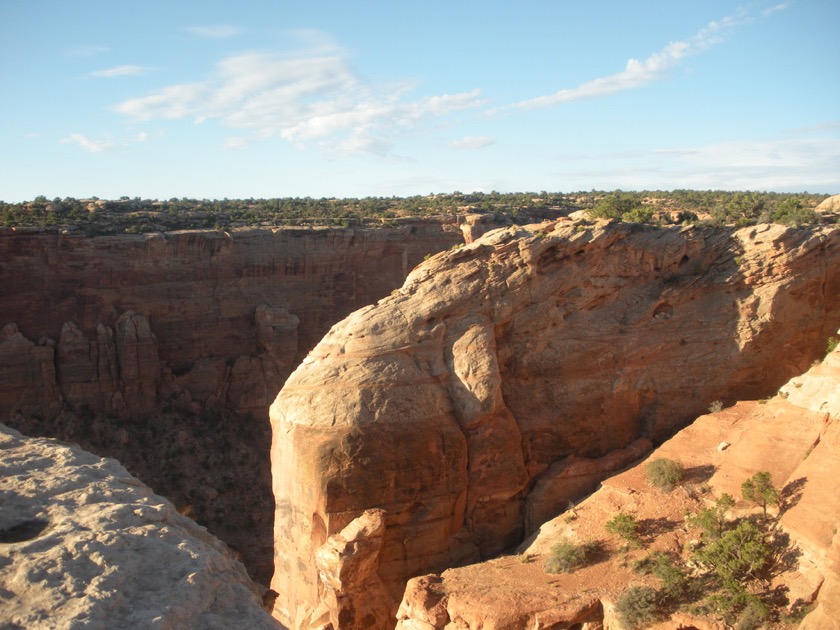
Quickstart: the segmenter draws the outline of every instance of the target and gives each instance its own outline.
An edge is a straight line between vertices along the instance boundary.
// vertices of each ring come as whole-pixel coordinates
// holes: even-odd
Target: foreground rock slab
[[[113,628],[208,629],[250,628],[272,630],[283,628],[262,609],[262,590],[248,578],[244,568],[227,547],[133,477],[115,460],[99,458],[77,447],[49,439],[29,438],[0,424],[0,624],[5,629]]]
[[[811,364],[840,323],[840,228],[797,230],[765,225],[742,229],[669,228],[609,223],[588,225],[559,222],[493,231],[465,247],[436,255],[413,270],[400,290],[336,324],[287,381],[271,408],[273,489],[276,502],[274,590],[281,593],[274,614],[294,628],[319,628],[320,609],[337,589],[352,601],[341,602],[345,629],[367,627],[365,617],[348,612],[370,609],[369,595],[348,585],[328,585],[315,560],[326,542],[369,509],[382,509],[385,526],[373,568],[389,594],[394,615],[408,577],[493,556],[519,542],[526,532],[598,483],[594,474],[626,465],[603,458],[622,448],[641,456],[630,446],[640,439],[660,441],[704,412],[710,403],[766,396]],[[567,494],[548,491],[554,478],[569,480]]]

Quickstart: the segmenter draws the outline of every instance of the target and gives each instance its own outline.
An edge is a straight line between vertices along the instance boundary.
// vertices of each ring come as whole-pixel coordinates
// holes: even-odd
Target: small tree
[[[673,490],[681,482],[684,475],[684,468],[682,464],[674,460],[661,458],[650,461],[645,468],[645,472],[649,482],[656,488],[669,492]]]
[[[689,525],[693,527],[698,527],[702,529],[704,537],[713,540],[719,539],[723,534],[727,524],[726,515],[729,510],[736,504],[731,495],[725,493],[717,499],[713,507],[700,509],[694,516],[688,516],[686,520]]]
[[[605,524],[606,530],[621,537],[631,548],[639,548],[643,546],[642,541],[639,535],[639,524],[636,518],[630,514],[620,513]]]
[[[756,572],[765,567],[772,556],[772,548],[765,540],[765,533],[750,521],[744,520],[716,540],[699,549],[695,554],[695,558],[715,572],[721,578],[724,588],[731,593],[744,593],[743,581],[755,577]]]
[[[773,485],[771,477],[769,472],[756,472],[753,476],[743,482],[742,487],[742,495],[744,499],[754,502],[762,507],[766,517],[768,505],[778,505],[780,501],[779,493]]]

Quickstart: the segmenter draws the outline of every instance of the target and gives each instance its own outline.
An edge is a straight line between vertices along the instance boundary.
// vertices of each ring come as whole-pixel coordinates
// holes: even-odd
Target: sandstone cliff
[[[125,466],[240,551],[253,577],[268,582],[274,565],[271,552],[273,507],[269,470],[268,406],[295,365],[334,323],[353,310],[381,298],[400,285],[412,267],[425,256],[463,241],[459,217],[434,220],[406,220],[389,227],[362,229],[297,228],[175,232],[88,238],[79,234],[0,229],[0,420],[31,435],[52,436],[79,443],[101,455],[117,457]]]
[[[335,321],[397,288],[423,256],[463,241],[457,219],[408,221],[391,228],[351,229],[301,228],[192,231],[88,238],[77,234],[50,234],[28,230],[0,230],[0,326],[12,324],[1,339],[0,418],[16,413],[54,417],[64,404],[131,418],[172,403],[195,409],[221,408],[244,412],[265,412],[288,374]]]
[[[527,513],[559,513],[574,496],[532,492],[570,458],[599,459],[642,438],[658,441],[683,426],[716,399],[727,401],[764,396],[807,368],[840,322],[840,229],[796,230],[764,225],[739,230],[665,229],[625,224],[574,225],[564,222],[495,231],[459,250],[440,254],[413,270],[399,292],[353,314],[333,328],[289,378],[271,408],[276,568],[273,586],[280,594],[274,615],[295,628],[319,627],[342,612],[342,628],[391,626],[408,577],[493,555],[521,540]],[[315,559],[347,529],[365,529],[356,521],[372,509],[380,510],[385,527],[376,546],[357,545],[376,552],[363,562],[390,597],[374,604],[346,587],[339,611]],[[353,562],[353,547],[339,562]]]
[[[0,625],[7,629],[131,628],[282,629],[263,609],[264,589],[252,582],[227,547],[189,519],[178,514],[170,501],[155,495],[114,460],[101,459],[78,448],[48,439],[26,437],[0,424],[0,591]]]
[[[781,496],[781,506],[770,510],[778,519],[774,539],[785,544],[785,552],[778,550],[766,590],[777,603],[779,619],[760,626],[829,630],[840,628],[840,536],[836,530],[840,515],[840,497],[835,489],[840,470],[840,410],[837,406],[837,393],[840,389],[840,349],[800,377],[794,378],[771,400],[741,402],[720,412],[703,415],[652,453],[648,459],[667,458],[683,462],[688,473],[685,485],[668,495],[648,485],[642,464],[604,481],[599,490],[569,512],[543,525],[538,534],[522,545],[517,556],[506,556],[478,564],[410,580],[398,614],[398,630],[431,630],[447,628],[503,629],[588,627],[620,630],[613,608],[618,597],[629,585],[659,586],[655,578],[632,571],[633,564],[655,550],[680,557],[697,544],[695,531],[686,526],[685,515],[707,506],[725,492],[740,499],[742,482],[758,471],[768,471]],[[555,543],[565,541],[596,543],[599,552],[588,565],[566,574],[546,573],[543,563]],[[604,524],[618,513],[631,514],[642,524],[643,548],[629,551],[618,538],[606,531]],[[730,628],[714,615],[691,616],[686,605],[669,612],[669,619],[650,626],[662,630],[691,627],[707,630]],[[750,503],[738,500],[728,518],[762,511]]]

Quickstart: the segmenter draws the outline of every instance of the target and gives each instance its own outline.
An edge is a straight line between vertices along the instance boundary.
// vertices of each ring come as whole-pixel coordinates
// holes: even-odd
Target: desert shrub
[[[757,573],[767,565],[772,555],[772,549],[765,539],[765,532],[750,521],[742,520],[733,528],[727,531],[719,538],[698,549],[694,555],[696,560],[708,567],[720,578],[725,589],[734,594],[740,594],[744,592],[743,582],[748,579],[755,578]]]
[[[639,535],[639,524],[636,518],[630,514],[620,513],[605,524],[606,530],[621,537],[631,548],[639,548],[644,545]]]
[[[654,589],[646,586],[632,586],[623,592],[616,601],[615,610],[621,625],[628,630],[632,630],[646,626],[655,621],[658,616],[657,593]]]
[[[827,342],[826,349],[826,355],[830,354],[837,348],[840,343],[840,339],[836,337],[830,337]]]
[[[778,505],[780,500],[778,491],[772,484],[770,473],[766,471],[762,472],[757,472],[751,477],[743,482],[742,487],[742,495],[744,499],[753,502],[762,507],[765,515],[766,515],[768,505]]]
[[[769,615],[769,607],[761,601],[755,598],[744,609],[738,619],[735,630],[758,630],[763,627]]]
[[[545,571],[549,573],[565,573],[570,572],[574,569],[583,565],[586,560],[586,547],[568,541],[564,541],[554,545],[551,549],[549,556],[544,565]]]
[[[725,493],[717,499],[714,506],[700,509],[697,513],[686,518],[687,523],[693,527],[699,527],[702,531],[704,540],[718,540],[723,534],[727,525],[727,521],[726,517],[727,513],[735,504],[734,500],[729,494]]]
[[[655,487],[664,491],[669,492],[675,488],[681,482],[684,475],[684,467],[680,462],[673,460],[662,458],[650,461],[645,467],[645,472],[649,483]]]
[[[642,574],[652,574],[661,580],[662,586],[662,593],[666,599],[673,598],[678,598],[685,592],[688,582],[685,570],[675,558],[665,552],[657,551],[633,563],[633,570]]]
[[[716,413],[720,412],[723,408],[723,404],[720,400],[716,400],[711,403],[708,409],[710,413]]]

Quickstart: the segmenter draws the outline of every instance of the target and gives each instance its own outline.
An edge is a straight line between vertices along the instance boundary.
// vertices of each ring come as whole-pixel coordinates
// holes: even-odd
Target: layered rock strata
[[[790,539],[785,555],[778,551],[774,578],[766,587],[787,610],[808,612],[798,625],[801,630],[829,630],[840,628],[840,540],[836,527],[840,516],[840,497],[835,488],[840,469],[840,412],[836,405],[836,393],[840,388],[840,349],[800,377],[794,378],[769,400],[741,402],[722,411],[702,416],[651,454],[649,459],[666,458],[683,462],[688,474],[684,485],[668,495],[648,485],[642,464],[604,481],[602,487],[573,510],[544,524],[539,532],[518,549],[518,554],[410,580],[398,613],[398,630],[441,630],[445,628],[481,628],[505,630],[524,628],[567,628],[574,624],[590,624],[594,628],[623,628],[615,616],[615,600],[629,585],[645,584],[659,589],[659,581],[631,570],[632,564],[655,550],[679,557],[698,542],[684,522],[685,514],[710,505],[725,492],[738,500],[728,517],[752,515],[762,509],[741,499],[741,483],[758,471],[769,471],[774,486],[779,489],[783,505],[770,507],[771,516],[778,519],[777,540]],[[601,551],[590,563],[567,574],[547,574],[543,566],[553,545],[562,541],[598,543]],[[619,513],[632,515],[642,526],[643,548],[629,552],[603,525]],[[652,627],[662,630],[690,627],[714,630],[730,627],[714,617],[693,617],[679,611]]]
[[[0,339],[0,419],[20,414],[55,417],[63,405],[134,418],[152,409],[174,404],[187,409],[221,408],[242,412],[264,413],[291,370],[333,323],[352,311],[390,293],[424,256],[463,241],[457,217],[446,220],[408,221],[393,227],[361,229],[294,228],[175,232],[88,238],[74,233],[51,234],[29,230],[0,229],[0,326],[11,325]]]
[[[264,588],[257,587],[227,547],[189,519],[178,514],[171,502],[154,494],[114,460],[100,458],[73,446],[42,438],[28,438],[0,424],[0,618],[0,625],[6,629],[133,628],[200,628],[226,630],[230,628],[283,629],[263,608]]]
[[[0,229],[0,420],[28,434],[50,436],[80,443],[101,455],[116,457],[129,469],[240,551],[253,576],[268,583],[272,570],[272,505],[269,469],[268,406],[295,365],[336,320],[392,291],[424,256],[462,242],[461,216],[435,219],[394,221],[394,225],[363,229],[294,228],[193,231],[88,238],[80,234]]]
[[[335,325],[289,378],[271,408],[276,564],[273,586],[280,594],[274,614],[295,628],[319,627],[327,586],[315,560],[324,544],[369,509],[383,510],[384,529],[373,566],[389,594],[392,616],[409,577],[490,556],[518,542],[523,535],[528,497],[546,472],[571,457],[597,459],[640,438],[659,441],[698,415],[712,401],[764,396],[807,368],[840,322],[840,229],[798,230],[762,225],[736,231],[698,228],[666,229],[625,224],[574,225],[563,221],[536,226],[497,230],[456,251],[444,252],[416,268],[399,291]],[[343,628],[389,626],[362,619],[345,615]],[[370,605],[359,598],[355,610]]]

